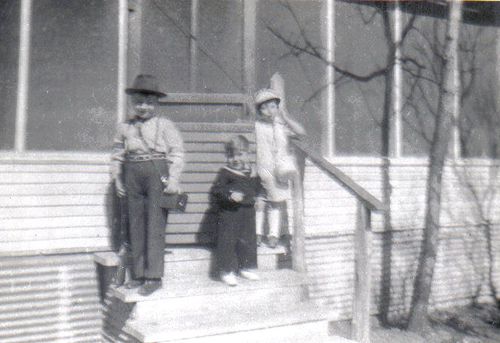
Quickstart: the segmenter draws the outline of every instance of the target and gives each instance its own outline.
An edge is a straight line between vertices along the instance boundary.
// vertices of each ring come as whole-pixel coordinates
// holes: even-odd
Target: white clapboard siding
[[[70,238],[58,239],[17,241],[5,242],[0,242],[0,250],[1,254],[7,256],[24,255],[47,254],[72,252],[70,253],[86,251],[91,252],[96,251],[109,250],[110,248],[109,237],[87,237],[85,238]]]
[[[110,248],[111,224],[119,219],[112,213],[117,206],[111,179],[110,154],[50,153],[39,153],[0,155],[0,231],[4,233],[0,240],[0,254],[12,255],[16,253],[29,254],[39,251],[89,251]],[[173,243],[193,243],[211,240],[215,220],[212,207],[209,202],[209,192],[221,167],[226,164],[225,143],[236,134],[244,134],[251,142],[251,158],[253,158],[255,149],[253,125],[248,123],[234,124],[187,124],[178,124],[185,141],[186,159],[185,168],[181,179],[183,188],[189,195],[189,203],[184,214],[172,213],[169,217],[167,228],[167,241]]]
[[[60,217],[89,216],[107,216],[108,211],[112,211],[107,204],[93,205],[84,205],[48,206],[41,203],[42,206],[34,206],[0,207],[0,220],[3,219],[38,218],[49,217]]]
[[[40,172],[36,173],[24,172],[4,172],[0,174],[0,185],[27,184],[42,184],[65,183],[72,183],[78,180],[83,184],[95,184],[110,183],[110,173],[84,173],[80,172],[70,173]]]
[[[0,207],[17,207],[21,208],[25,207],[62,206],[68,205],[69,206],[106,206],[108,202],[106,198],[102,195],[80,195],[76,196],[60,195],[16,195],[8,196],[0,195]]]
[[[483,284],[487,281],[488,264],[500,264],[500,181],[490,178],[487,164],[466,169],[468,175],[457,175],[457,168],[445,167],[441,221],[440,244],[436,266],[431,303],[434,308],[470,303],[472,298],[487,291]],[[351,314],[354,274],[354,232],[356,220],[356,202],[352,195],[337,184],[327,173],[308,161],[306,165],[304,180],[305,184],[304,223],[307,236],[306,253],[310,283],[309,289],[311,298],[330,307],[332,318],[350,318]],[[424,226],[427,166],[425,161],[414,160],[411,164],[393,162],[389,171],[392,188],[391,205],[392,232],[384,232],[382,215],[372,214],[373,242],[372,266],[373,280],[373,313],[388,309],[390,314],[397,316],[407,315],[411,301],[413,282],[417,266]],[[382,190],[381,163],[365,163],[360,159],[349,161],[344,157],[342,163],[333,163],[377,197],[381,198]],[[493,224],[490,233],[492,250],[488,250],[485,227],[480,225],[482,221],[478,213],[480,207]],[[491,202],[479,203],[471,196],[470,187],[480,196],[493,195]],[[500,287],[500,272],[492,274],[494,284]],[[464,176],[469,184],[464,184]]]

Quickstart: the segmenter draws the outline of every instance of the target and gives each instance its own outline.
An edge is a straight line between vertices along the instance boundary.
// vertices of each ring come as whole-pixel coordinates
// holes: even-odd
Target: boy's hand
[[[118,197],[125,197],[126,195],[126,189],[121,179],[119,177],[115,179],[115,184],[116,190]]]
[[[164,193],[170,194],[174,194],[181,193],[181,189],[178,181],[170,180],[166,183],[166,187],[164,189]]]
[[[230,199],[235,202],[239,203],[239,202],[243,201],[244,197],[244,194],[241,192],[237,191],[233,191],[230,196]]]

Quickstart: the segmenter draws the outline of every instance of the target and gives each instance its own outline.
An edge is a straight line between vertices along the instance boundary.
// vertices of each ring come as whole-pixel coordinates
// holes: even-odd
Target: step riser
[[[232,343],[236,342],[241,343],[253,343],[257,342],[262,343],[286,343],[319,342],[324,342],[328,340],[328,323],[325,321],[312,322],[288,326],[276,327],[244,332],[230,333],[184,340],[173,340],[163,341],[159,343]],[[144,343],[149,343],[154,342],[149,340],[144,340]]]
[[[165,270],[164,274],[167,279],[170,274],[176,277],[183,275],[209,275],[212,270],[214,266],[214,262],[208,259],[201,260],[179,261],[170,261],[165,263]],[[278,255],[262,255],[258,257],[258,270],[275,270],[279,268]]]
[[[132,315],[133,318],[160,320],[167,318],[177,317],[181,314],[208,314],[214,311],[219,310],[223,307],[228,312],[239,309],[246,304],[250,306],[260,306],[264,308],[305,301],[307,298],[307,292],[304,286],[287,287],[251,290],[241,292],[181,297],[150,301],[142,301],[137,303],[134,308]]]

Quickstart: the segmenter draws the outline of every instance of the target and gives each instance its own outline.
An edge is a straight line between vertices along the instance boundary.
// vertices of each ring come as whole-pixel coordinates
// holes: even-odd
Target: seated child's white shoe
[[[234,273],[232,272],[228,273],[225,273],[221,275],[221,280],[226,284],[233,287],[238,285],[238,282],[236,277]]]
[[[240,276],[244,278],[249,280],[254,281],[260,280],[260,277],[254,272],[247,269],[244,269],[240,270]]]

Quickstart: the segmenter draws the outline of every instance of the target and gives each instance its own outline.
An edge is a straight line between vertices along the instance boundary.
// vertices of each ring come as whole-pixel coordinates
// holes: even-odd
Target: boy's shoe
[[[263,240],[263,236],[261,235],[257,235],[256,242],[258,247],[260,247],[262,244]]]
[[[143,296],[148,296],[150,295],[162,287],[162,283],[161,279],[149,279],[144,282],[144,283],[139,290],[138,293]]]
[[[139,287],[143,285],[144,284],[144,280],[142,279],[133,279],[131,280],[125,284],[125,288],[128,289],[134,289]]]
[[[226,284],[232,287],[237,286],[238,284],[237,278],[233,272],[229,272],[231,273],[225,273],[221,275],[221,280]]]
[[[268,239],[268,246],[273,249],[277,247],[279,241],[277,237],[271,236]]]
[[[239,271],[240,276],[248,280],[255,281],[260,280],[260,278],[258,274],[254,272],[247,269],[243,269]]]

